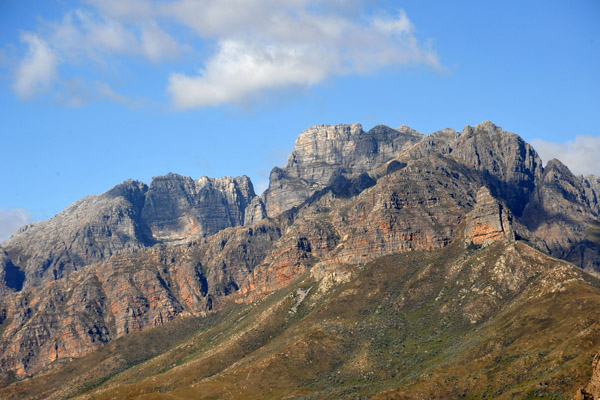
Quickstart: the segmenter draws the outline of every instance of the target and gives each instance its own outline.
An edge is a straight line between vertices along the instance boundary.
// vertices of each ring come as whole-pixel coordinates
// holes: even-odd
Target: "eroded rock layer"
[[[544,169],[534,149],[517,136],[487,122],[460,132],[448,129],[424,136],[406,127],[395,129],[379,126],[365,133],[360,125],[316,126],[301,133],[285,168],[273,169],[269,188],[262,197],[256,196],[249,178],[188,178],[173,174],[153,179],[150,185],[128,180],[103,194],[82,199],[48,221],[25,227],[4,244],[0,254],[0,369],[22,376],[35,373],[53,361],[82,356],[125,334],[163,325],[181,315],[203,315],[218,311],[230,301],[248,304],[288,285],[313,268],[313,276],[328,275],[331,282],[346,281],[353,268],[389,254],[443,249],[458,240],[462,250],[522,239],[555,256],[574,262],[592,272],[600,271],[600,238],[598,177],[576,177],[559,161],[551,161]],[[522,285],[529,278],[506,275],[500,286]],[[473,321],[481,321],[482,313],[464,306]],[[473,283],[481,291],[487,290],[484,282]]]

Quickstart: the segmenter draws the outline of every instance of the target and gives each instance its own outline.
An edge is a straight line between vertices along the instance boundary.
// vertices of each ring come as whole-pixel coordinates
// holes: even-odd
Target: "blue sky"
[[[459,130],[487,119],[533,143],[545,161],[558,156],[576,173],[600,173],[600,52],[600,1],[482,1],[256,0],[81,0],[0,0],[0,185],[0,241],[21,224],[50,217],[82,197],[103,192],[129,177],[149,183],[152,177],[172,172],[194,177],[249,174],[259,192],[266,187],[271,167],[284,164],[298,134],[311,125],[361,122],[366,130],[379,123],[395,127],[405,124],[425,134],[448,127]]]

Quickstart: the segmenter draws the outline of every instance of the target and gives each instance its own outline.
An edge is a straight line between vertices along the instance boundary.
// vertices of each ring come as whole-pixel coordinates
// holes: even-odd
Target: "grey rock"
[[[585,176],[580,176],[580,181],[590,206],[596,213],[600,215],[600,177],[592,175]]]
[[[500,202],[492,196],[488,188],[484,186],[477,192],[476,199],[476,204],[473,210],[467,214],[466,223],[466,233],[465,238],[468,244],[487,246],[496,241],[504,238],[510,240],[515,240],[515,235],[513,228],[513,217],[511,212]]]
[[[516,216],[520,216],[542,174],[543,169],[541,159],[532,147],[516,134],[504,131],[489,121],[485,121],[475,127],[467,126],[459,133],[451,129],[446,129],[427,136],[416,146],[400,157],[400,160],[417,159],[430,156],[435,154],[452,158],[482,174],[487,186],[495,197],[501,198]]]
[[[250,223],[262,218],[260,203],[251,203],[256,196],[249,177],[201,178],[197,180],[173,174],[154,178],[150,186],[129,179],[101,195],[89,196],[73,204],[49,220],[24,227],[3,244],[8,255],[18,270],[25,273],[24,287],[35,286],[64,277],[82,267],[95,263],[120,252],[133,252],[156,243],[181,240],[191,237],[201,237],[213,234],[223,229],[244,224],[246,209],[252,204]]]
[[[145,184],[129,180],[100,195],[86,197],[69,206],[63,211],[47,221],[36,223],[17,233],[4,243],[4,248],[12,261],[26,275],[24,286],[38,285],[50,281],[59,279],[83,266],[99,261],[113,254],[123,251],[134,251],[145,246],[149,240],[148,231],[141,221],[141,213],[147,188]]]
[[[330,126],[326,125],[317,125],[306,130],[299,135],[285,168],[274,168],[271,173],[269,187],[263,196],[266,206],[267,216],[272,217],[301,204],[318,191],[324,189],[337,175],[359,175],[376,169],[392,159],[397,154],[420,140],[424,136],[405,126],[396,130],[380,125],[365,133],[360,124]]]
[[[246,208],[244,214],[244,225],[251,225],[256,223],[262,220],[267,216],[266,212],[266,208],[262,198],[257,196],[253,198]]]
[[[246,176],[234,178],[230,177],[214,178],[202,177],[197,180],[174,174],[169,174],[163,177],[154,178],[148,189],[144,206],[142,212],[142,220],[148,225],[154,239],[161,241],[181,240],[193,236],[205,236],[213,234],[225,228],[244,224],[245,212],[255,195],[251,180]]]
[[[600,272],[600,241],[593,235],[594,224],[598,224],[597,196],[592,183],[588,181],[589,186],[585,185],[585,181],[571,173],[569,169],[557,159],[548,161],[541,179],[524,211],[522,220],[534,234],[545,242],[550,254],[556,257],[568,260],[591,272]]]

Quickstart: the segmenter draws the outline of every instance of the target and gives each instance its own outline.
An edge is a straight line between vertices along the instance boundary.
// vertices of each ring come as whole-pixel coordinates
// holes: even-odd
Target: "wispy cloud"
[[[405,12],[401,10],[395,15],[381,15],[376,18],[353,20],[340,15],[326,15],[310,13],[307,1],[286,2],[260,1],[253,2],[248,13],[240,13],[228,2],[212,2],[206,13],[196,8],[197,3],[185,0],[173,4],[172,10],[182,23],[188,24],[201,35],[216,38],[218,42],[217,51],[205,63],[205,67],[194,74],[173,73],[169,78],[168,90],[176,107],[184,108],[211,106],[229,102],[238,102],[270,90],[277,90],[299,86],[311,86],[331,77],[370,72],[389,65],[421,64],[434,68],[440,67],[436,52],[426,45],[421,45],[413,34],[414,29]]]
[[[46,91],[57,77],[57,70],[58,60],[56,55],[46,41],[34,34],[28,33],[22,33],[21,40],[27,45],[27,51],[15,72],[15,81],[13,87],[17,94],[23,98],[28,99],[33,97],[39,93]]]
[[[558,159],[566,165],[573,173],[586,175],[589,174],[600,176],[600,164],[599,160],[600,152],[600,137],[588,136],[576,136],[574,140],[563,143],[554,143],[545,141],[541,139],[534,139],[530,141],[544,162],[546,162],[554,158]]]
[[[30,212],[22,208],[11,208],[9,209],[0,209],[0,242],[1,242],[7,239],[19,228],[27,224],[32,222],[32,217]]]
[[[380,11],[373,15],[364,15],[360,12],[363,1],[341,2],[335,6],[327,6],[316,0],[201,0],[134,0],[125,2],[118,0],[81,0],[80,7],[67,11],[59,20],[46,22],[37,32],[25,32],[22,37],[28,47],[15,74],[15,90],[22,98],[32,98],[44,92],[54,93],[64,105],[84,104],[82,95],[65,101],[67,86],[79,81],[103,82],[102,68],[116,63],[124,67],[130,59],[146,60],[156,64],[173,61],[185,53],[191,56],[193,64],[202,66],[191,73],[187,67],[165,73],[166,90],[176,108],[206,107],[252,99],[274,90],[278,91],[298,87],[309,87],[332,77],[368,73],[390,65],[417,64],[440,69],[437,53],[426,43],[421,43],[415,35],[415,28],[403,9],[391,14]],[[82,86],[92,86],[87,82]]]

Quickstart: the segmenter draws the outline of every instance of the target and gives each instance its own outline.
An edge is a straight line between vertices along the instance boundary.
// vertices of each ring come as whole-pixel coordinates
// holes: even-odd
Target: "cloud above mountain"
[[[135,0],[131,2],[84,0],[65,12],[59,20],[43,21],[36,32],[23,32],[20,57],[14,68],[14,90],[23,100],[48,95],[66,105],[79,105],[87,101],[123,99],[127,96],[116,91],[109,82],[115,68],[126,70],[129,63],[146,63],[164,72],[163,87],[168,98],[174,108],[191,108],[241,102],[260,97],[269,92],[312,86],[334,77],[365,74],[390,66],[420,65],[433,69],[441,69],[437,54],[430,44],[417,39],[416,30],[406,13],[400,9],[392,13],[377,10],[366,12],[365,1],[323,3],[315,0],[293,0],[284,2],[272,0],[195,1],[191,0],[163,1]],[[86,89],[86,95],[73,91],[73,82]]]
[[[574,137],[574,140],[563,143],[554,143],[535,138],[531,142],[542,159],[545,163],[554,158],[559,160],[569,167],[573,173],[586,175],[589,174],[600,176],[600,164],[599,160],[600,154],[600,137],[588,136],[583,135]]]

